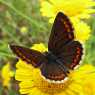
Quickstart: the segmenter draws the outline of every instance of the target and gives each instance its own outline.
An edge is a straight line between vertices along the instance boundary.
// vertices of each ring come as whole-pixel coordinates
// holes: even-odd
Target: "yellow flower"
[[[90,14],[95,13],[95,9],[93,9],[93,6],[95,6],[95,1],[93,0],[47,0],[49,1],[45,0],[40,0],[41,5],[41,9],[40,9],[43,16],[49,17],[51,20],[53,18],[54,19],[56,15],[59,11],[61,11],[70,17],[82,18],[86,18],[90,17]]]
[[[94,76],[94,79],[91,79],[83,83],[85,84],[82,86],[85,86],[84,91],[85,94],[86,92],[86,95],[95,95],[95,78]],[[93,75],[95,76],[95,74]],[[90,87],[90,91],[89,89]]]
[[[31,49],[38,50],[41,52],[49,51],[47,50],[49,49],[45,47],[44,44],[40,43],[41,44],[34,44]]]
[[[21,94],[34,95],[91,95],[95,95],[95,94],[94,94],[95,90],[90,94],[90,93],[92,89],[93,88],[89,88],[89,85],[91,85],[91,87],[95,87],[95,84],[93,83],[95,80],[95,67],[94,67],[90,65],[85,65],[80,67],[79,69],[72,71],[71,72],[68,76],[68,80],[63,83],[51,83],[44,79],[41,74],[39,69],[35,68],[30,64],[28,64],[21,60],[20,59],[17,63],[16,68],[17,68],[16,72],[15,79],[19,81],[20,91]],[[39,47],[39,44],[38,45],[39,48],[38,48],[37,47],[37,43],[36,46],[34,45],[33,49],[39,50],[39,49],[40,47],[40,52],[41,50],[43,53],[43,50],[42,50],[40,46],[41,46],[41,43]],[[44,46],[45,51],[46,50]],[[89,91],[89,94],[88,93]]]
[[[90,26],[89,26],[85,23],[84,22],[74,18],[71,19],[71,20],[73,24],[75,31],[74,30],[75,40],[77,40],[83,43],[84,42],[89,39],[91,31]]]
[[[83,95],[95,95],[95,67],[91,65],[86,64],[86,65],[83,66],[78,69],[76,73],[72,73],[76,75],[74,76],[78,76],[74,79],[78,79],[77,80],[81,78],[81,79],[83,82],[82,81],[83,87],[83,93],[86,93]],[[79,73],[79,71],[80,71],[80,72]],[[80,73],[82,74],[79,74]]]
[[[1,75],[3,82],[2,80],[3,84],[4,87],[9,87],[10,85],[11,76],[12,78],[14,75],[13,71],[10,70],[10,64],[8,63],[5,65],[4,66],[1,71]]]
[[[28,32],[28,28],[26,26],[22,26],[20,29],[21,33],[27,33]]]

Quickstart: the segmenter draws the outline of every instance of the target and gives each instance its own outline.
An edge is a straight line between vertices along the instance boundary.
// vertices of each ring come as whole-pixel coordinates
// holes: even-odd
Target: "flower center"
[[[45,80],[44,80],[41,76],[39,80],[36,84],[34,84],[38,86],[36,87],[44,93],[47,93],[51,95],[54,93],[55,95],[55,93],[59,93],[69,86],[69,84],[72,82],[69,80],[63,83],[58,84],[56,83],[51,83]]]

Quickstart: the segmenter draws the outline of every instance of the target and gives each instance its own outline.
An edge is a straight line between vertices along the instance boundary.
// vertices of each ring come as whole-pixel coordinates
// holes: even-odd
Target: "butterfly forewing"
[[[74,35],[73,30],[74,30],[70,21],[68,17],[64,14],[60,12],[59,12],[56,17],[52,28],[49,40],[48,46],[49,52],[50,50],[53,54],[57,55],[58,54],[60,49],[66,44],[69,42],[74,39]]]
[[[43,54],[35,50],[23,47],[22,46],[10,45],[10,47],[15,54],[20,58],[28,63],[32,64],[34,67],[38,67],[43,63],[47,62],[47,61]]]

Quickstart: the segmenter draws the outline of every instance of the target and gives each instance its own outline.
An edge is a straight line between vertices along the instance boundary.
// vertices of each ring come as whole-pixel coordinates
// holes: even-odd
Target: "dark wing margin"
[[[66,44],[74,39],[74,35],[73,30],[74,30],[72,26],[72,24],[67,16],[61,12],[59,12],[56,17],[52,28],[49,40],[48,44],[48,48],[50,52],[51,51],[53,54],[57,55],[59,52],[58,52],[61,48],[62,47]]]
[[[13,52],[14,53],[18,56],[17,57],[21,58],[22,60],[28,63],[33,65],[34,67],[38,67],[43,63],[47,62],[47,61],[44,56],[43,54],[38,51],[31,49],[20,46],[12,45],[10,45],[10,47]]]
[[[60,59],[64,64],[65,65],[69,68],[71,69],[75,69],[73,68],[76,67],[78,64],[79,66],[79,63],[83,54],[83,50],[82,45],[80,42],[76,41],[73,41],[69,43],[64,46],[62,51],[61,52],[57,57],[59,58],[57,59]]]

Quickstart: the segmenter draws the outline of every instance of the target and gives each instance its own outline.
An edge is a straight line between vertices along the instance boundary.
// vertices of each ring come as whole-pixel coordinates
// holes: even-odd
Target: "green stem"
[[[15,35],[14,37],[12,32],[7,34],[12,38],[10,39],[13,39],[17,44],[21,44],[17,38],[17,36],[15,39]],[[1,30],[6,31],[4,28]]]
[[[0,2],[6,5],[18,14],[29,21],[37,27],[39,27],[45,30],[46,30],[44,26],[40,24],[37,23],[39,22],[37,22],[26,15],[18,10],[13,6],[10,4],[9,4],[3,0],[0,0]]]
[[[7,53],[5,53],[0,51],[0,56],[5,56],[8,57],[15,58],[17,57],[11,54]]]

